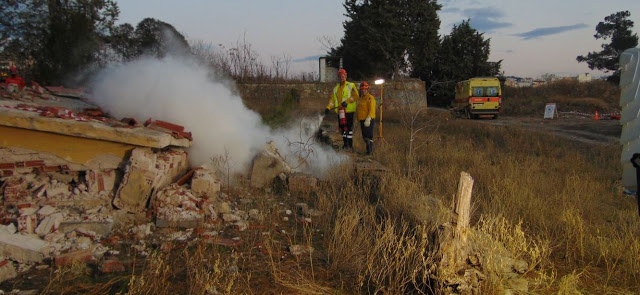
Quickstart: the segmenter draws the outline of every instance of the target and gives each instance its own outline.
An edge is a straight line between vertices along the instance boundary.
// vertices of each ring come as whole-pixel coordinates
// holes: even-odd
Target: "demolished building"
[[[100,242],[111,235],[114,224],[130,222],[130,216],[146,216],[145,222],[154,220],[154,224],[130,225],[128,231],[138,238],[148,235],[152,228],[176,227],[185,228],[208,227],[205,223],[230,225],[241,230],[247,228],[250,219],[259,216],[261,212],[246,212],[236,209],[218,198],[222,183],[210,168],[198,167],[190,170],[187,150],[193,143],[192,135],[184,127],[164,121],[149,119],[143,123],[130,118],[114,119],[98,107],[89,103],[83,90],[58,87],[42,87],[35,83],[33,87],[18,91],[0,86],[0,189],[2,205],[0,209],[0,282],[17,276],[14,264],[20,269],[51,259],[57,267],[79,262],[109,261],[108,266],[113,264],[119,252]],[[291,171],[272,143],[266,143],[265,151],[256,156],[249,174],[253,188],[266,188],[274,181],[286,181]],[[216,243],[235,245],[240,241],[215,236]]]

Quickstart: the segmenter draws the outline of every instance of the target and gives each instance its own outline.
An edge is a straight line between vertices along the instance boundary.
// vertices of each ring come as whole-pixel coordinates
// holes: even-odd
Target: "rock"
[[[0,282],[3,282],[10,279],[17,277],[17,273],[15,268],[12,262],[7,259],[4,259],[0,261]]]
[[[43,240],[33,236],[29,236],[0,232],[0,255],[21,263],[38,263],[50,255],[50,244]]]
[[[40,223],[36,229],[35,228],[35,233],[39,235],[40,237],[44,237],[45,236],[59,228],[61,223],[63,219],[63,214],[61,213],[55,213],[45,217]]]
[[[26,234],[30,234],[34,233],[37,225],[37,217],[34,213],[33,215],[23,215],[18,217],[18,232]]]
[[[220,180],[216,179],[213,173],[208,169],[201,167],[202,168],[196,169],[191,180],[191,189],[197,196],[202,197],[206,197],[207,199],[214,200],[217,198],[217,194],[220,190]]]
[[[264,220],[264,216],[259,212],[260,211],[256,209],[253,209],[249,210],[249,218],[256,221],[262,221]]]
[[[187,155],[185,151],[177,149],[172,149],[155,154],[150,148],[135,148],[132,151],[127,170],[116,193],[113,203],[117,208],[126,210],[133,213],[138,212],[143,212],[145,208],[152,191],[158,191],[168,184],[177,180],[186,172],[188,164]]]
[[[524,274],[528,269],[528,264],[526,261],[522,260],[515,260],[513,264],[513,270],[518,273],[520,274]]]
[[[94,259],[92,253],[90,249],[82,249],[84,250],[79,250],[59,255],[54,257],[55,265],[58,267],[68,266],[77,263],[88,263]]]
[[[302,245],[290,245],[289,248],[290,253],[295,256],[299,256],[304,254],[313,253],[314,249],[313,247]]]
[[[225,222],[236,222],[242,220],[243,220],[240,216],[233,214],[224,214],[223,213],[222,218]]]
[[[42,207],[37,211],[38,217],[41,219],[54,213],[57,211],[57,208],[53,207],[49,205],[46,205]]]
[[[125,266],[116,258],[111,258],[106,260],[105,260],[101,263],[100,267],[100,271],[105,274],[117,272],[124,272],[125,270]]]
[[[156,208],[156,226],[161,227],[168,227],[172,226],[177,227],[192,228],[196,227],[204,221],[205,211],[199,207],[202,200],[192,194],[191,190],[187,189],[176,184],[172,184],[159,191],[155,199],[154,205]]]
[[[218,203],[215,207],[215,211],[219,213],[220,214],[226,214],[231,213],[232,210],[230,204],[227,202],[220,202],[222,203]]]
[[[117,175],[116,170],[109,170],[99,171],[91,170],[86,173],[85,179],[88,185],[81,184],[77,187],[82,191],[87,191],[90,193],[97,193],[105,191],[108,192],[112,192],[115,186]]]
[[[318,186],[318,179],[312,175],[296,172],[298,173],[293,173],[289,176],[288,183],[288,187],[290,192],[300,193],[304,193],[315,192]]]
[[[146,223],[148,224],[144,224],[136,226],[130,229],[130,232],[133,233],[136,238],[136,239],[141,240],[152,234],[152,230],[153,224],[151,223]]]
[[[58,230],[63,233],[68,233],[73,232],[79,229],[83,229],[85,230],[94,232],[99,235],[103,236],[107,236],[111,233],[113,226],[113,221],[64,221],[60,223]]]
[[[282,173],[289,174],[292,170],[277,150],[273,142],[270,142],[265,145],[265,149],[253,159],[253,161],[250,178],[251,187],[262,188],[269,186],[274,180],[277,177]]]

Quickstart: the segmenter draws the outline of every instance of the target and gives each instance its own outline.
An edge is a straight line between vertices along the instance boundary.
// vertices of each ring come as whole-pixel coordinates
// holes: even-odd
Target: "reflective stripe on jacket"
[[[372,94],[368,93],[359,99],[357,106],[357,120],[360,121],[365,120],[368,115],[371,119],[375,119],[376,110],[376,101]]]
[[[334,109],[337,114],[338,108],[343,102],[347,101],[347,106],[345,111],[348,113],[352,113],[356,111],[356,107],[357,101],[359,96],[357,88],[355,84],[351,82],[345,81],[345,85],[342,87],[340,83],[334,87],[332,96],[327,107],[328,110]]]

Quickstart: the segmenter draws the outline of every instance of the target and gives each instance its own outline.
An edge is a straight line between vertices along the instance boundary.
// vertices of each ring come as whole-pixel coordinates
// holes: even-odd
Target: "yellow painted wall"
[[[124,159],[126,153],[137,146],[132,145],[79,137],[58,134],[19,128],[0,126],[0,147],[19,147],[38,151],[51,153],[72,162],[83,164],[97,156],[108,154]]]

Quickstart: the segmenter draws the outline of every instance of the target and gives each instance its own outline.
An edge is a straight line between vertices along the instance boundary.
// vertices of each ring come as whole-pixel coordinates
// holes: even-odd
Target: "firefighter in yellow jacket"
[[[343,139],[343,149],[353,149],[353,127],[354,113],[356,110],[356,106],[359,96],[357,88],[355,84],[346,80],[347,76],[346,70],[340,69],[338,72],[338,76],[341,82],[335,86],[333,90],[332,95],[327,106],[326,105],[325,116],[332,108],[339,116],[339,130],[341,131]]]
[[[360,123],[362,134],[363,139],[365,143],[367,155],[371,155],[373,152],[373,131],[375,123],[376,105],[376,101],[374,97],[369,92],[369,84],[365,81],[360,84],[360,89],[361,95],[357,104],[357,119]]]

